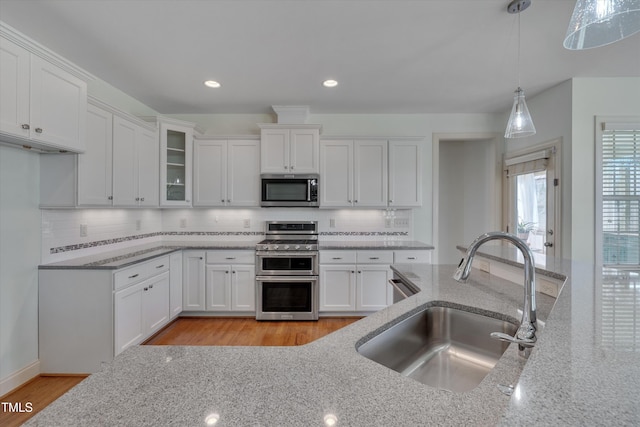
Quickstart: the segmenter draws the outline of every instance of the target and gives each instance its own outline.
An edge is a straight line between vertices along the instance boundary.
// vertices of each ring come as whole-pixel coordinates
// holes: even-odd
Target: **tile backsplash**
[[[73,210],[42,210],[42,263],[57,262],[77,257],[159,241],[249,240],[257,242],[263,238],[265,220],[318,220],[321,240],[413,240],[413,211],[409,209],[401,210],[386,210],[382,209],[360,210],[351,209],[335,210],[300,208],[267,208],[263,209],[91,209]]]

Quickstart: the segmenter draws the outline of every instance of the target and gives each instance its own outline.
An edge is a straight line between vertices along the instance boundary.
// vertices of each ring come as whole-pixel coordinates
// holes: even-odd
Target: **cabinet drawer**
[[[253,251],[220,250],[206,251],[206,264],[255,264],[255,252]]]
[[[320,264],[356,264],[356,251],[346,250],[328,250],[326,251],[320,251],[319,254]]]
[[[170,265],[169,256],[162,256],[149,261],[134,265],[135,266],[120,270],[114,273],[114,290],[118,290],[161,273],[169,270]]]
[[[431,263],[431,255],[430,251],[426,250],[401,250],[397,251],[394,251],[394,263]]]
[[[393,264],[394,258],[393,251],[365,250],[357,251],[357,264]]]

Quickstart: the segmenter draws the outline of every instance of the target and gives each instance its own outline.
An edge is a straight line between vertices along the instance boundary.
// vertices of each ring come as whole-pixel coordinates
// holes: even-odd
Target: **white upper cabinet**
[[[114,115],[113,124],[113,206],[158,206],[159,196],[158,192],[159,168],[159,146],[156,132],[142,125]]]
[[[407,207],[422,206],[422,149],[421,140],[411,138],[388,141],[384,139],[361,139],[351,140],[329,139],[320,141],[320,207]]]
[[[77,182],[78,192],[77,206],[110,206],[112,202],[112,153],[113,117],[112,113],[89,103],[87,111],[87,128],[86,151],[78,156],[77,162],[78,170]]]
[[[322,140],[320,149],[321,165],[320,189],[321,197],[320,207],[387,207],[387,200],[388,171],[387,160],[387,140]]]
[[[389,207],[413,207],[422,206],[422,141],[413,141],[393,140],[389,142]]]
[[[288,125],[260,124],[261,132],[261,173],[293,173],[302,174],[319,172],[319,143],[320,125]]]
[[[193,206],[219,206],[258,207],[260,200],[260,178],[259,174],[260,154],[259,141],[250,139],[226,140],[210,139],[197,139],[194,144],[194,189]]]
[[[182,125],[164,121],[160,119],[160,192],[161,198],[159,203],[163,206],[190,206],[192,194],[192,169],[193,125],[186,124]]]
[[[85,149],[87,95],[86,81],[5,38],[0,36],[0,107],[2,112],[0,122],[0,132],[7,141],[20,143],[46,149],[81,152]],[[3,25],[3,32],[8,31]]]

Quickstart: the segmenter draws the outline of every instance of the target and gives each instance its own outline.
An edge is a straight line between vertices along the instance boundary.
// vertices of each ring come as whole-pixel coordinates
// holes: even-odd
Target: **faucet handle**
[[[492,338],[511,343],[515,343],[524,347],[533,347],[535,344],[535,339],[519,338],[500,332],[492,332],[490,335]]]

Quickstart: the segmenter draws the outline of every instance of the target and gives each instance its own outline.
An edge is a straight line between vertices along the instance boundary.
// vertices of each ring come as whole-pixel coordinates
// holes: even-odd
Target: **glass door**
[[[192,148],[193,130],[185,126],[178,126],[171,124],[161,122],[161,205],[166,206],[191,206],[191,176]]]

